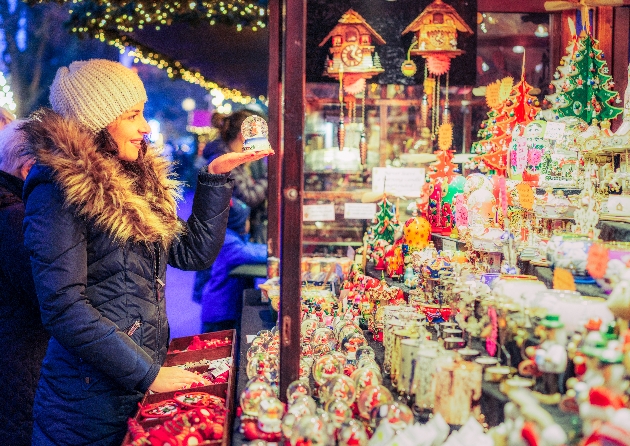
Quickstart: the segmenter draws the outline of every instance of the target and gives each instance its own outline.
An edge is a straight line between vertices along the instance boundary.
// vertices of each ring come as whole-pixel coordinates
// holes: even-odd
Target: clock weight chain
[[[344,112],[343,86],[343,65],[340,65],[339,70],[339,91],[340,113],[339,124],[337,133],[339,149],[341,151],[343,150],[345,138]]]
[[[361,107],[362,113],[362,119],[360,139],[359,145],[361,164],[365,167],[367,160],[367,143],[365,129],[365,99],[367,92],[367,84],[363,92]]]

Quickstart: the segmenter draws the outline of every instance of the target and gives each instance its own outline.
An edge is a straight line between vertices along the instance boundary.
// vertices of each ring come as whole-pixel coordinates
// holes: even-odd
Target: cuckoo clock
[[[374,44],[385,44],[384,40],[365,20],[360,14],[350,8],[341,18],[338,23],[318,46],[323,46],[327,41],[331,40],[330,54],[327,60],[324,74],[337,79],[340,77],[340,72],[344,79],[344,85],[349,87],[359,80],[370,78],[384,71],[377,53],[376,54]]]
[[[403,31],[403,35],[413,31],[414,35],[414,41],[410,50],[410,55],[418,55],[427,57],[438,54],[451,58],[453,58],[465,52],[457,48],[457,37],[458,33],[473,34],[473,30],[468,25],[459,15],[453,7],[445,3],[441,0],[436,0],[427,6],[417,18]]]
[[[367,138],[365,132],[365,96],[366,80],[384,71],[377,53],[374,44],[386,44],[384,40],[365,20],[362,16],[350,8],[341,18],[338,23],[322,41],[318,46],[322,46],[331,39],[331,45],[326,63],[324,74],[339,80],[340,117],[337,132],[339,149],[343,151],[345,139],[344,103],[347,103],[351,121],[356,117],[356,100],[355,96],[361,94],[361,133],[359,147],[362,165],[366,165],[367,153]],[[347,95],[344,99],[344,91]]]
[[[453,7],[440,0],[435,0],[424,9],[406,28],[401,34],[414,33],[411,45],[407,52],[408,60],[403,63],[402,70],[404,75],[415,74],[414,70],[408,68],[412,65],[411,56],[422,56],[426,61],[424,92],[421,104],[421,127],[427,127],[428,108],[433,108],[431,123],[431,129],[432,139],[436,139],[438,128],[440,128],[441,149],[445,150],[449,149],[452,141],[448,95],[448,72],[450,68],[450,59],[465,53],[457,47],[457,39],[458,33],[474,34],[469,26],[460,16]],[[446,96],[444,100],[444,107],[442,111],[438,110],[441,101],[440,94],[440,79],[441,75],[446,75]],[[440,114],[442,116],[440,125]]]

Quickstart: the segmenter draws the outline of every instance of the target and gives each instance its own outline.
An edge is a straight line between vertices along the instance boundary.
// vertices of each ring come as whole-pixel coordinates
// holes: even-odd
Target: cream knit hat
[[[147,101],[147,96],[142,81],[136,73],[117,62],[101,59],[93,59],[86,61],[77,61],[72,63],[67,67],[60,67],[50,88],[50,102],[54,111],[67,118],[73,118],[77,120],[91,131],[97,132],[111,124],[114,120],[137,103]]]

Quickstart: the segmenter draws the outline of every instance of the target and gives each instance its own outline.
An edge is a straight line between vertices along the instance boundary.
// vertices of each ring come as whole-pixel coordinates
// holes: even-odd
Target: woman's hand
[[[206,379],[199,375],[178,367],[161,367],[156,378],[149,388],[149,390],[159,393],[178,390],[189,387],[195,383],[202,382],[205,384],[211,384]]]
[[[212,174],[220,174],[227,173],[236,167],[242,164],[260,159],[276,153],[271,149],[253,152],[233,152],[222,155],[213,160],[208,166],[208,172]]]

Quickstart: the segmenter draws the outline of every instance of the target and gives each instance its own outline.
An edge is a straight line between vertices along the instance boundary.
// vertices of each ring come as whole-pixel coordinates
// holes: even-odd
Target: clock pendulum
[[[364,167],[367,162],[367,143],[365,129],[365,102],[367,91],[367,87],[363,90],[362,105],[362,120],[359,147],[361,163]]]
[[[345,136],[344,113],[343,85],[343,66],[341,65],[339,69],[339,92],[340,114],[338,127],[337,134],[339,150],[342,151],[344,146]]]

